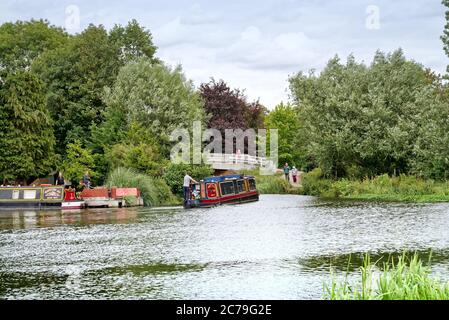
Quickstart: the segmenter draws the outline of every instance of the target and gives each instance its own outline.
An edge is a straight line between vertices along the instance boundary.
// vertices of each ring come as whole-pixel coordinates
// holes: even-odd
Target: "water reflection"
[[[30,229],[40,227],[47,228],[62,225],[80,225],[78,226],[93,224],[122,223],[131,223],[138,218],[138,209],[134,208],[116,208],[112,209],[67,210],[56,210],[44,211],[46,210],[28,211],[16,210],[0,211],[0,230],[17,229]]]

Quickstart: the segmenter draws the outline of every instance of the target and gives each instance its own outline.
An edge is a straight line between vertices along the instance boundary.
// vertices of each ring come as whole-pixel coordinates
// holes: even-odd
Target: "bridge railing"
[[[210,153],[204,158],[206,158],[205,162],[212,165],[215,163],[226,164],[232,165],[239,164],[253,166],[266,166],[270,164],[271,160],[265,157],[252,156],[247,154],[230,154],[214,153]]]

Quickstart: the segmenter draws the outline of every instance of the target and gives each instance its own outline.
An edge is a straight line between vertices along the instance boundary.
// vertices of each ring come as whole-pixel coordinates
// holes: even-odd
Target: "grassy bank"
[[[164,180],[153,178],[147,175],[135,172],[134,170],[126,168],[117,168],[109,174],[106,184],[109,187],[135,187],[140,189],[142,198],[143,198],[145,206],[177,205],[183,202],[179,198],[172,194],[170,189]],[[134,201],[131,199],[124,199],[128,201]]]
[[[414,176],[401,175],[396,177],[391,177],[387,175],[383,175],[372,178],[366,178],[362,180],[356,180],[342,179],[338,180],[324,179],[320,169],[315,169],[302,177],[302,193],[309,195],[320,196],[324,198],[333,198],[363,200],[391,201],[428,202],[445,202],[449,201],[449,183],[446,181],[438,181],[421,179]]]
[[[363,266],[359,268],[359,279],[352,283],[347,280],[347,276],[344,280],[339,281],[334,278],[330,284],[325,286],[325,293],[324,298],[334,300],[445,300],[449,299],[449,283],[444,283],[430,276],[431,269],[423,264],[417,254],[410,257],[405,253],[397,259],[389,259],[380,266],[371,262],[369,255],[365,256],[364,262]]]
[[[291,187],[291,184],[287,182],[284,178],[282,174],[266,175],[260,175],[259,170],[253,170],[251,171],[247,171],[241,172],[247,175],[255,176],[258,190],[261,194],[298,194],[302,191],[298,188]]]

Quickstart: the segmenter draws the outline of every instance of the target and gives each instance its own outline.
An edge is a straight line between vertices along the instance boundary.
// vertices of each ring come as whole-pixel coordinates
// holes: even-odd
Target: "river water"
[[[184,210],[180,208],[147,208],[101,209],[68,212],[54,211],[0,211],[0,298],[13,299],[271,299],[319,299],[323,297],[323,284],[330,282],[330,265],[338,278],[349,271],[350,277],[361,263],[364,253],[370,252],[373,260],[389,254],[400,254],[403,250],[416,251],[425,259],[431,251],[433,272],[443,279],[449,279],[449,204],[406,204],[323,201],[312,197],[288,195],[262,195],[259,202],[208,209]]]

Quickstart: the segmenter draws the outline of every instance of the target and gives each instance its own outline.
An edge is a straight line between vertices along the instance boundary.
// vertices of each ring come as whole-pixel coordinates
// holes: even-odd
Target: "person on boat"
[[[191,182],[195,183],[199,183],[198,182],[188,175],[186,171],[184,178],[183,184],[184,200],[186,203],[190,198],[190,186]]]
[[[284,171],[285,179],[288,181],[290,181],[289,176],[290,171],[290,167],[289,167],[288,163],[285,163],[283,170]]]
[[[292,170],[292,175],[293,183],[297,183],[298,170],[297,170],[295,166],[293,166],[291,172]]]
[[[83,177],[83,180],[82,181],[84,186],[89,189],[91,184],[90,180],[90,176],[88,171],[87,170]]]
[[[56,180],[56,185],[60,185],[64,186],[65,185],[65,181],[63,176],[62,173],[63,172],[59,172],[58,176]]]

